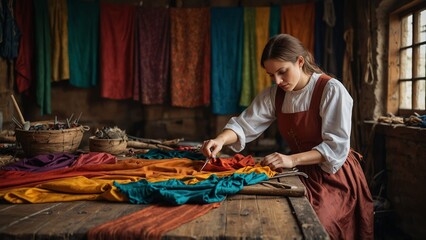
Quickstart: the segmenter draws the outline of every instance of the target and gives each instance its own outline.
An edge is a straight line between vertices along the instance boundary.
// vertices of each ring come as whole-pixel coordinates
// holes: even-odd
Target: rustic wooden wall
[[[166,104],[162,105],[143,105],[131,100],[113,100],[101,98],[98,87],[89,89],[75,88],[66,81],[52,83],[51,96],[52,115],[40,115],[40,109],[36,104],[34,94],[20,94],[14,93],[22,109],[25,118],[30,121],[51,120],[57,116],[59,120],[64,120],[72,114],[77,115],[82,111],[81,123],[91,127],[90,132],[84,135],[83,144],[88,143],[88,137],[93,134],[96,129],[106,126],[117,126],[127,131],[127,133],[138,137],[163,139],[168,138],[183,138],[189,141],[200,141],[213,137],[219,133],[232,115],[213,115],[209,107],[187,108],[172,107]],[[145,6],[162,7],[198,7],[221,6],[225,7],[236,6],[268,6],[272,4],[280,4],[300,2],[306,2],[306,0],[263,0],[259,1],[249,0],[148,0],[141,1],[134,0],[107,0],[118,2],[128,2]],[[4,97],[0,97],[1,102],[0,109],[7,114],[3,117],[8,125],[11,121],[11,115],[14,111],[9,96],[13,86],[7,88],[7,93]],[[6,71],[0,70],[5,80],[0,81],[6,83]],[[270,130],[267,134],[274,138],[275,133]],[[1,65],[6,68],[6,61]]]

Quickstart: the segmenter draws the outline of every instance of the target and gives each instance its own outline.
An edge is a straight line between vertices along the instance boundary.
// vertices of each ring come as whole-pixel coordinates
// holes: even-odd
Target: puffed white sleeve
[[[339,170],[344,163],[349,153],[353,102],[352,98],[342,83],[335,79],[330,79],[324,89],[320,106],[320,115],[322,118],[322,136],[323,142],[313,148],[320,152],[326,161],[320,164],[320,167],[326,172],[334,174]]]
[[[228,129],[232,130],[237,134],[238,138],[237,142],[229,145],[229,146],[233,151],[238,152],[242,151],[245,147],[246,143],[250,142],[254,140],[262,134],[271,124],[276,118],[275,113],[275,100],[276,86],[272,86],[264,90],[258,95],[255,98],[249,106],[237,117],[232,117],[223,129]]]

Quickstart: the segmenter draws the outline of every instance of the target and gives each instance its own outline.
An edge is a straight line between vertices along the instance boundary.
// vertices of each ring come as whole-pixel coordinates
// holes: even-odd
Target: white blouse
[[[322,136],[323,142],[313,148],[321,153],[321,154],[327,160],[319,165],[325,172],[332,173],[336,173],[344,163],[349,152],[350,146],[351,121],[353,101],[351,96],[341,82],[333,78],[325,86],[321,99],[320,110],[320,114],[322,118]],[[259,137],[276,119],[275,98],[277,85],[273,85],[260,93],[253,101],[250,106],[237,117],[232,117],[224,128],[233,130],[237,134],[238,138],[237,142],[229,146],[233,151],[238,152],[242,151],[247,143],[252,141]],[[311,77],[307,85],[301,90],[286,92],[281,111],[284,113],[292,113],[306,111],[309,109],[311,99],[315,86],[320,74],[314,73]]]

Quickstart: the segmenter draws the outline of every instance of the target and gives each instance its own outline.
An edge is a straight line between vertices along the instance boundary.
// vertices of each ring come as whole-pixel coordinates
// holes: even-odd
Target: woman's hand
[[[206,157],[213,158],[215,158],[219,152],[220,152],[224,145],[229,144],[236,142],[238,138],[235,132],[229,129],[226,129],[214,139],[212,139],[204,141],[202,146],[200,150]]]
[[[268,155],[262,160],[261,165],[266,166],[268,166],[273,170],[278,172],[285,168],[292,168],[296,166],[295,161],[292,157],[292,156],[281,154],[276,152]]]
[[[210,157],[215,158],[216,156],[222,148],[224,144],[225,143],[218,138],[214,138],[216,139],[212,139],[204,141],[202,146],[200,150],[202,151],[203,155],[207,156],[205,157]]]

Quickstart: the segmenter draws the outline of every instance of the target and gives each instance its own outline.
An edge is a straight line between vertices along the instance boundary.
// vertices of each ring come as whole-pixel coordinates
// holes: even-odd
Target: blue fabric
[[[120,191],[126,195],[131,203],[140,204],[144,204],[164,202],[169,204],[178,205],[189,203],[201,204],[206,203],[211,203],[223,201],[227,195],[237,194],[244,186],[255,184],[260,182],[268,180],[268,176],[264,173],[258,174],[259,173],[242,174],[234,173],[233,175],[221,178],[218,178],[217,175],[212,175],[206,180],[192,185],[188,185],[179,180],[173,179],[167,181],[151,183],[144,179],[140,181],[126,184],[121,184],[114,182],[114,184]]]
[[[99,61],[98,57],[99,53],[99,10],[99,1],[97,0],[92,1],[82,0],[68,0],[68,29],[69,47],[70,83],[73,86],[85,88],[96,86],[99,76]]]
[[[242,58],[243,36],[243,7],[231,7],[229,8],[211,8],[211,51],[212,55],[211,66],[211,98],[212,112],[215,114],[232,114],[239,113],[243,110],[239,105],[241,91],[242,77]]]
[[[0,0],[0,56],[6,59],[10,60],[14,59],[18,56],[19,42],[21,35],[14,17],[13,13],[16,2],[15,0]]]
[[[148,153],[135,155],[138,157],[136,158],[151,159],[161,159],[182,158],[187,158],[193,160],[203,160],[206,158],[203,154],[195,152],[179,150],[163,151],[165,150],[156,149],[152,149],[147,152]]]
[[[269,36],[272,37],[280,33],[281,23],[281,6],[279,5],[274,5],[270,7],[270,12],[269,31]]]

